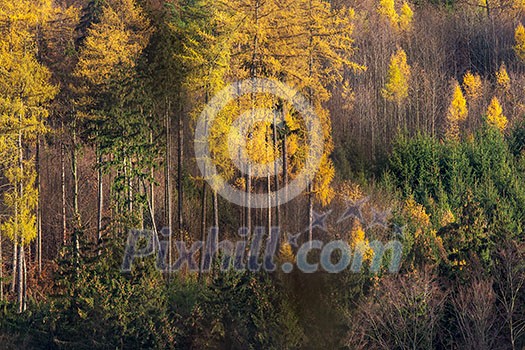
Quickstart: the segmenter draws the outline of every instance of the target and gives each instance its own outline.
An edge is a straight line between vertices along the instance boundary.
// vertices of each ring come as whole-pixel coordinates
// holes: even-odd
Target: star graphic
[[[287,233],[287,240],[289,244],[295,247],[298,247],[298,239],[301,235],[304,232],[300,232],[300,233],[293,235]]]
[[[327,232],[326,220],[332,211],[332,210],[327,211],[329,212],[321,213],[317,213],[314,209],[312,212],[313,216],[312,221],[312,229],[318,228],[325,232]]]
[[[372,222],[367,226],[369,227],[380,226],[385,229],[389,228],[388,227],[387,222],[387,217],[390,215],[391,211],[389,210],[383,211],[379,211],[374,208],[372,210]]]
[[[404,231],[406,227],[406,225],[402,226],[396,225],[398,224],[393,224],[393,232],[394,236],[398,236],[402,238],[404,238],[405,233]]]
[[[352,202],[346,209],[342,216],[338,219],[337,223],[339,223],[350,218],[355,218],[361,222],[362,223],[363,221],[362,208],[365,203],[369,200],[368,196],[356,201]]]

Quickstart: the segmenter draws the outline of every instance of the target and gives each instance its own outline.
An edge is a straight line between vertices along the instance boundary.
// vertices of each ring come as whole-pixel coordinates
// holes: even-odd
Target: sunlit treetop
[[[506,69],[505,63],[502,63],[499,69],[496,73],[496,78],[497,88],[500,90],[506,91],[510,89],[510,87],[511,81]]]
[[[469,71],[463,76],[463,87],[469,101],[475,101],[479,99],[482,95],[483,91],[482,92],[483,87],[481,78],[479,74],[474,74]]]
[[[515,43],[514,50],[517,56],[521,61],[525,61],[525,28],[521,23],[516,27],[515,32]]]
[[[403,49],[398,49],[391,57],[387,80],[385,87],[381,90],[382,95],[386,100],[400,104],[408,97],[410,74],[410,67],[407,62],[407,55]]]
[[[487,123],[492,126],[502,131],[506,128],[508,122],[507,118],[503,114],[503,110],[499,101],[497,97],[493,97],[489,106],[487,110],[486,119],[487,117]]]

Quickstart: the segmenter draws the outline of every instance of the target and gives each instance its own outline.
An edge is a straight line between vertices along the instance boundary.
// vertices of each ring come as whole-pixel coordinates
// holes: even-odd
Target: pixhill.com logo
[[[289,273],[296,269],[304,273],[313,273],[322,271],[330,273],[338,273],[348,269],[352,272],[360,272],[366,265],[371,273],[378,273],[383,265],[391,274],[399,271],[404,246],[396,237],[403,237],[403,228],[394,225],[392,233],[396,238],[385,243],[378,240],[367,242],[363,241],[351,244],[341,239],[324,242],[318,239],[299,243],[306,230],[295,234],[288,234],[284,238],[279,227],[273,227],[269,230],[264,227],[255,227],[253,232],[244,226],[238,230],[238,239],[234,241],[228,239],[219,241],[219,230],[216,226],[209,229],[206,241],[196,241],[190,244],[183,241],[175,241],[176,254],[171,265],[167,260],[171,230],[164,228],[159,233],[149,230],[130,230],[127,241],[122,267],[122,272],[130,272],[135,259],[156,256],[156,267],[163,272],[176,272],[182,269],[194,272],[210,272],[216,260],[221,270],[250,271],[254,272],[261,271],[273,272],[280,268],[284,273]],[[385,230],[389,230],[386,219],[387,213],[372,209],[372,220],[366,221],[361,210],[363,200],[350,205],[335,223],[339,223],[351,219],[357,220],[365,229],[375,227]],[[331,211],[323,213],[314,212],[313,228],[326,232]],[[292,261],[281,261],[279,248],[287,245],[296,254],[287,255]]]

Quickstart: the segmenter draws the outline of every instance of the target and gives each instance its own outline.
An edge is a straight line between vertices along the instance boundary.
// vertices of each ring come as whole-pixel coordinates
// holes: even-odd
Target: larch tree
[[[514,50],[516,55],[521,61],[525,61],[525,28],[520,22],[519,24],[515,30],[515,43]]]
[[[486,113],[486,117],[487,123],[491,126],[495,127],[502,132],[506,127],[508,123],[507,118],[503,114],[503,110],[499,101],[497,97],[493,97],[489,105]]]
[[[353,37],[355,13],[353,9],[343,6],[337,9],[322,1],[304,1],[295,15],[299,17],[297,21],[304,29],[304,33],[297,42],[293,43],[297,57],[292,57],[289,61],[292,72],[288,73],[290,82],[299,88],[310,102],[321,122],[323,134],[324,149],[319,168],[308,191],[309,223],[309,239],[312,239],[313,199],[323,206],[330,203],[334,196],[334,192],[331,183],[335,175],[335,168],[330,157],[333,150],[332,128],[328,110],[324,105],[332,96],[329,87],[344,80],[345,75],[361,71],[366,68],[351,60],[355,50]]]
[[[399,21],[399,16],[395,8],[395,0],[380,0],[378,5],[377,12],[389,22],[393,28],[397,28]]]
[[[50,1],[21,1],[17,2],[0,1],[0,22],[8,25],[0,26],[0,121],[2,156],[3,174],[9,183],[3,199],[7,212],[7,219],[2,222],[0,228],[1,232],[9,237],[13,243],[13,269],[12,290],[17,290],[18,312],[24,311],[26,306],[27,280],[27,267],[25,252],[30,242],[37,236],[36,217],[38,193],[35,183],[36,175],[34,159],[28,153],[34,146],[38,136],[46,133],[45,120],[48,115],[47,105],[56,94],[57,88],[50,83],[51,73],[37,59],[36,31],[50,15]]]
[[[460,123],[465,121],[467,117],[468,113],[467,102],[464,96],[460,86],[458,82],[454,80],[453,87],[453,92],[451,101],[448,110],[446,117],[447,123],[445,133],[447,139],[452,140],[458,140],[460,135]]]
[[[474,102],[480,99],[482,96],[483,90],[482,92],[483,87],[481,78],[478,74],[474,74],[469,71],[463,76],[463,87],[469,102]]]
[[[511,84],[511,81],[507,71],[505,63],[501,63],[499,70],[496,73],[496,81],[497,89],[503,92],[507,92],[510,88]]]
[[[410,76],[410,67],[407,62],[407,56],[404,50],[400,48],[391,56],[388,74],[385,86],[381,91],[382,96],[387,100],[396,103],[398,106],[402,104],[408,96]]]
[[[401,13],[399,17],[399,28],[403,31],[408,31],[412,30],[414,13],[408,2],[405,1],[402,6],[400,11]]]
[[[170,27],[179,44],[175,47],[174,60],[183,72],[181,72],[182,89],[187,101],[191,101],[194,117],[198,116],[202,109],[218,91],[226,85],[226,76],[230,68],[231,52],[231,43],[235,36],[233,23],[230,19],[231,12],[224,8],[223,4],[204,1],[182,1],[180,15],[170,23]],[[232,116],[235,112],[231,106],[217,115],[214,123],[209,126],[210,138],[201,142],[209,142],[212,155],[213,165],[219,168],[219,173],[227,180],[234,177],[232,164],[229,158],[228,145],[224,140],[228,137],[228,127],[232,122]],[[214,228],[219,226],[219,207],[218,196],[219,184],[215,178],[207,178],[206,170],[202,178],[198,179],[202,181],[201,204],[201,218],[200,233],[202,241],[206,241],[208,206],[208,183],[212,183],[212,220]],[[204,254],[201,254],[200,270],[204,267]]]

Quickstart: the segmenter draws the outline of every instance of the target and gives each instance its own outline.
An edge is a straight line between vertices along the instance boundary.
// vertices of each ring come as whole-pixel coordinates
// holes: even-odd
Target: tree
[[[497,89],[504,92],[508,91],[510,89],[510,85],[511,81],[509,75],[508,75],[505,63],[501,63],[499,70],[496,73],[496,77]]]
[[[403,49],[399,49],[391,56],[386,85],[381,91],[382,96],[387,100],[395,103],[399,106],[408,96],[410,73],[410,67],[407,62],[407,55]]]
[[[506,127],[508,122],[507,118],[503,114],[503,110],[501,106],[497,97],[493,97],[489,106],[486,113],[487,123],[491,126],[495,127],[501,131],[503,131]]]
[[[482,95],[482,90],[483,86],[482,83],[481,78],[478,74],[474,74],[469,71],[463,76],[463,87],[465,91],[466,95],[470,102],[474,102],[478,100]]]
[[[414,13],[409,4],[405,1],[402,6],[401,9],[401,13],[399,17],[399,26],[401,30],[406,31],[410,31],[412,27],[412,24]]]
[[[380,0],[377,10],[378,13],[386,19],[387,19],[393,28],[397,28],[399,21],[399,16],[395,8],[395,1],[393,0]],[[408,19],[405,16],[404,20]]]
[[[139,61],[142,53],[148,42],[150,35],[149,23],[139,6],[132,0],[115,0],[105,3],[101,10],[99,21],[93,24],[87,31],[86,37],[80,52],[75,74],[79,79],[77,89],[79,110],[76,123],[83,123],[86,129],[85,134],[86,139],[95,143],[101,158],[108,157],[99,166],[107,171],[114,170],[118,173],[113,184],[118,199],[119,211],[130,223],[137,220],[140,207],[145,205],[140,199],[142,182],[150,176],[149,168],[156,155],[156,150],[152,149],[150,142],[150,131],[154,128],[150,113],[146,113],[151,103],[145,98],[144,83],[139,74]],[[75,234],[73,245],[78,248],[78,238]],[[79,231],[81,225],[79,221],[75,230]]]
[[[515,43],[514,50],[517,56],[521,61],[525,61],[525,28],[521,23],[516,27],[515,32]]]
[[[458,82],[454,80],[453,87],[453,93],[446,118],[447,122],[447,128],[445,133],[447,138],[451,140],[458,140],[460,132],[459,127],[460,123],[466,120],[468,112],[467,104],[460,86]]]
[[[49,15],[50,3],[46,1],[33,2],[29,1],[21,1],[14,4],[10,2],[0,3],[0,21],[12,24],[1,28],[0,51],[0,126],[2,137],[3,155],[2,159],[4,175],[8,183],[8,188],[4,195],[3,201],[7,209],[8,218],[1,224],[1,231],[13,241],[13,276],[12,289],[17,290],[18,312],[24,311],[26,306],[27,274],[25,251],[28,245],[37,236],[36,213],[38,194],[35,184],[36,176],[33,157],[27,157],[27,151],[35,145],[36,137],[46,132],[44,122],[48,115],[47,104],[55,95],[58,89],[50,83],[51,73],[36,60],[36,29]]]

